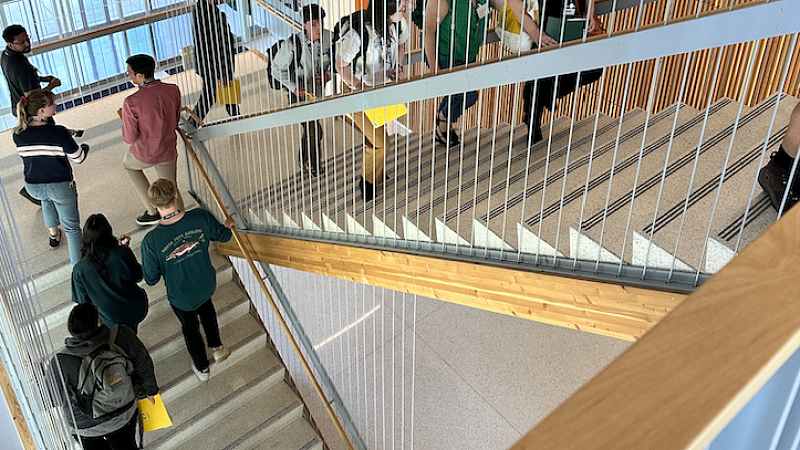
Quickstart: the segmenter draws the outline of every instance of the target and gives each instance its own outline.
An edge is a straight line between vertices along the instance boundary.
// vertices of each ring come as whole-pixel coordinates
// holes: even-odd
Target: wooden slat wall
[[[603,96],[599,100],[600,112],[616,117],[632,108],[646,108],[652,88],[656,91],[653,101],[653,113],[657,112],[679,101],[680,87],[688,58],[689,64],[688,76],[682,102],[699,109],[722,98],[743,99],[747,106],[752,106],[778,91],[785,64],[790,64],[787,81],[783,91],[790,95],[800,95],[800,49],[795,48],[790,56],[792,35],[760,40],[757,51],[755,43],[745,43],[697,52],[690,55],[675,55],[661,60],[655,86],[653,80],[656,63],[652,60],[634,63],[628,78],[629,64],[607,67]],[[489,128],[498,123],[521,123],[521,84],[517,86],[502,86],[482,91],[481,96],[483,108],[474,107],[463,116],[461,128],[468,129],[478,125]],[[642,8],[640,27],[663,22],[667,4],[671,4],[670,21],[731,7],[731,0],[702,1],[702,10],[696,11],[698,3],[693,0],[660,0],[646,5]],[[579,120],[593,114],[598,108],[599,81],[558,102],[554,116],[571,115],[574,101],[578,102],[575,119]],[[434,125],[435,110],[439,103],[437,99],[411,104],[407,126],[415,130],[431,130]],[[602,16],[601,20],[616,33],[635,29],[639,18],[639,8],[631,8]],[[499,58],[503,50],[498,42],[482,47],[477,61],[486,61]],[[750,83],[745,85],[748,65],[755,51],[756,57]],[[420,35],[412,36],[410,49],[420,49]],[[421,63],[412,69],[412,75],[421,73]],[[733,0],[735,5],[759,0]],[[622,104],[627,83],[628,89],[626,105]],[[550,122],[550,116],[546,113],[543,122]],[[722,51],[718,72],[715,70]],[[716,72],[717,83],[713,83]]]
[[[7,372],[2,362],[0,360],[0,386],[6,401],[8,408],[24,449],[27,450],[36,450],[36,446],[18,401]],[[10,436],[8,440],[13,440]]]
[[[628,340],[637,340],[682,301],[686,295],[652,290],[631,286],[599,282],[505,268],[388,251],[382,251],[337,244],[323,243],[270,236],[249,232],[241,232],[244,244],[258,261],[414,294],[531,320]],[[237,245],[232,242],[216,245],[219,252],[227,256],[244,257]]]

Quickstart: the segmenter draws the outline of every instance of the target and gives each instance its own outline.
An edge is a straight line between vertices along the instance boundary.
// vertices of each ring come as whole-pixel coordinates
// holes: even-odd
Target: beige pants
[[[378,127],[374,127],[371,121],[361,112],[353,113],[353,121],[358,129],[361,131],[365,138],[363,149],[362,172],[365,181],[374,184],[380,184],[383,180],[384,163],[386,154],[385,149],[386,135],[384,126]],[[349,92],[352,90],[346,85],[344,85],[344,91]]]
[[[143,170],[149,168],[155,168],[158,177],[168,179],[176,183],[177,163],[177,158],[166,162],[155,164],[146,164],[140,161],[127,150],[123,160],[123,165],[143,203],[149,214],[153,215],[157,214],[157,210],[151,204],[147,194],[150,184]],[[177,200],[179,209],[184,210],[184,203],[179,190]]]

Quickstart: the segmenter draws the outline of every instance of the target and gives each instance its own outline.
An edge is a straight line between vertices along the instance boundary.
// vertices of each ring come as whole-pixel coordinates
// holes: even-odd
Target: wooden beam
[[[0,385],[13,421],[23,446],[24,450],[36,450],[36,446],[28,425],[18,401],[7,372],[1,360],[0,363]]]
[[[344,245],[315,242],[271,236],[250,232],[241,232],[243,241],[258,261],[419,295],[517,317],[628,340],[637,340],[682,301],[685,295],[651,290],[642,288],[511,269],[490,265],[447,260],[398,252],[375,250]],[[244,257],[234,243],[217,244],[219,252],[229,256]]]
[[[511,450],[584,450],[617,449],[662,450],[704,449],[800,346],[800,308],[797,269],[800,263],[800,208],[794,208],[691,295],[637,343],[632,346],[517,443]]]

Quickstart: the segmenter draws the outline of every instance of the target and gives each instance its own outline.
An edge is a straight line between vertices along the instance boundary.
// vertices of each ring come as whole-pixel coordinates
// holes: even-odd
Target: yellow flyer
[[[403,103],[396,105],[366,110],[363,112],[373,124],[376,127],[384,126],[383,125],[407,114],[409,112]]]
[[[138,402],[139,406],[139,411],[142,417],[143,422],[144,432],[152,431],[172,426],[172,421],[168,414],[160,394],[155,396],[155,404],[151,403],[149,399],[146,398]]]

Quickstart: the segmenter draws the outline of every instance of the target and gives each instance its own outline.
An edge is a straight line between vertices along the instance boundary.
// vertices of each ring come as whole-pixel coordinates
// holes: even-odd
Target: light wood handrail
[[[419,295],[493,312],[627,340],[639,339],[685,298],[685,294],[670,293],[616,283],[600,282],[497,266],[487,262],[480,264],[437,257],[424,256],[396,251],[371,249],[340,243],[328,243],[274,236],[255,232],[243,232],[241,237],[254,258],[261,262]],[[245,257],[240,249],[231,242],[217,245],[218,252],[228,256]]]
[[[25,450],[36,450],[36,445],[15,393],[9,376],[1,360],[0,363],[0,390],[2,390],[7,405],[16,429]]]
[[[639,341],[632,346],[519,441],[511,450],[571,450],[630,449],[645,450],[704,449],[800,346],[800,283],[796,274],[800,263],[800,207],[795,207],[697,290]]]
[[[237,245],[247,260],[248,264],[260,286],[284,332],[320,399],[342,439],[347,449],[354,450],[353,446],[317,380],[286,322],[254,263],[250,250],[246,248],[238,230],[234,228],[232,232]],[[212,195],[219,210],[226,217],[230,216],[226,208],[194,150],[189,138],[183,130],[178,128],[187,150],[199,171]]]

